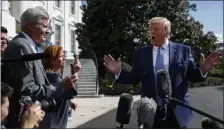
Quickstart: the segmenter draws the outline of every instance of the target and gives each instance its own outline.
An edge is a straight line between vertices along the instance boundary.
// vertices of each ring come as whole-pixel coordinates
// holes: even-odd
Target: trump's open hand
[[[200,69],[202,73],[205,73],[209,71],[216,65],[219,63],[220,63],[221,55],[221,53],[220,52],[216,50],[217,51],[212,52],[208,57],[207,55],[207,58],[202,57],[201,60],[200,65]]]
[[[106,68],[111,72],[115,74],[118,74],[120,71],[121,67],[121,63],[119,57],[118,60],[115,61],[113,57],[109,54],[107,55],[105,55],[104,58],[104,63],[103,63]]]

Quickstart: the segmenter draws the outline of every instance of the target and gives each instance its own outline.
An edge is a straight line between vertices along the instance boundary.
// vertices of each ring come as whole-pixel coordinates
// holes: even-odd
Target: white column
[[[77,23],[81,23],[82,21],[82,10],[80,9],[81,3],[81,1],[77,1],[78,4],[77,9]],[[75,48],[76,46],[75,50],[77,55],[79,55],[80,52],[78,46],[79,48],[79,43],[76,39],[76,43]],[[77,37],[77,36],[76,35],[76,37]]]
[[[28,5],[29,1],[12,1],[11,4],[11,8],[10,8],[12,16],[14,16],[18,22],[19,20],[20,22],[20,17],[24,11],[28,8],[27,3]],[[32,5],[29,5],[30,8]]]
[[[64,13],[64,26],[65,24],[64,29],[65,29],[64,36],[65,40],[64,38],[64,43],[61,44],[64,44],[64,50],[67,52],[66,59],[74,59],[73,54],[72,52],[71,54],[71,36],[70,38],[71,34],[69,25],[70,17],[70,1],[64,1],[65,6]]]
[[[1,1],[2,6],[1,11],[4,12],[8,12],[9,14],[9,5],[8,0],[3,0],[5,1]]]
[[[15,28],[16,23],[15,18],[11,16],[9,9],[9,4],[7,0],[5,1],[1,1],[2,7],[1,11],[2,13],[2,18],[1,22],[2,26],[6,27],[8,31],[8,35],[11,39],[12,38],[16,35],[16,28],[15,30],[16,26]]]

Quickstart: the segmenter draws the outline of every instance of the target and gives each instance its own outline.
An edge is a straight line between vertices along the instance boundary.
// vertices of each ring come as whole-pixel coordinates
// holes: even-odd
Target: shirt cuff
[[[117,80],[119,78],[121,71],[121,69],[117,75],[115,73],[115,79]]]
[[[203,78],[206,78],[208,73],[209,72],[203,73],[202,74],[201,69],[199,69],[201,74]]]

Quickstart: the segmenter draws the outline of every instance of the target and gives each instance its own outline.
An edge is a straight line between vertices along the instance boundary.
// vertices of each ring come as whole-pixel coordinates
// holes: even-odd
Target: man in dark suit
[[[172,84],[172,97],[180,100],[187,104],[190,104],[190,98],[188,90],[188,81],[193,82],[204,81],[202,80],[206,79],[207,73],[214,65],[218,64],[220,57],[220,52],[215,51],[211,54],[205,59],[200,62],[200,68],[195,64],[194,59],[191,53],[190,47],[185,45],[176,43],[169,41],[170,36],[171,32],[171,25],[170,21],[165,18],[161,17],[156,17],[149,20],[149,25],[150,39],[152,44],[150,44],[139,49],[135,53],[134,60],[131,73],[125,70],[121,70],[121,63],[119,59],[115,61],[113,57],[110,55],[104,57],[104,64],[108,70],[115,74],[115,78],[121,83],[128,84],[137,84],[140,80],[142,85],[141,90],[141,96],[144,97],[145,96],[150,98],[153,97],[156,101],[158,106],[161,107],[161,99],[157,96],[156,91],[156,83],[155,76],[156,72],[160,69],[164,69],[168,71],[170,75]],[[192,111],[178,105],[175,107],[175,111],[179,122],[180,122],[181,128],[186,128],[188,124],[192,117]],[[154,124],[154,128],[177,128],[177,126],[172,125],[175,119],[171,113],[173,111],[169,110],[168,111],[169,120],[168,118],[164,122],[159,115],[160,113],[158,107]]]
[[[18,115],[20,108],[19,99],[23,96],[30,96],[34,100],[41,100],[46,99],[50,97],[57,98],[61,98],[63,94],[64,90],[72,89],[74,84],[77,80],[76,74],[70,77],[66,77],[60,84],[50,84],[46,76],[46,74],[42,64],[41,60],[31,61],[27,62],[23,61],[13,62],[5,62],[2,71],[4,71],[4,79],[6,83],[13,87],[15,91],[11,99],[10,106],[11,111],[10,111],[8,119],[7,128],[18,128]],[[27,9],[21,16],[20,20],[21,26],[21,32],[14,38],[12,40],[6,50],[4,58],[14,58],[19,57],[26,54],[31,54],[38,53],[40,45],[45,41],[48,34],[49,33],[48,28],[49,16],[46,10],[40,6],[35,7]],[[47,112],[43,120],[40,125],[40,128],[48,128],[49,122],[50,120]]]

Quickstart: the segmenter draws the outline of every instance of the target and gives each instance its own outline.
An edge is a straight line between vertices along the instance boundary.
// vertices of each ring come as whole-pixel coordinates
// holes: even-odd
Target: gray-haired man
[[[51,97],[55,98],[59,98],[63,97],[64,89],[69,89],[73,88],[73,83],[77,81],[77,77],[73,75],[70,77],[66,77],[61,84],[50,84],[46,76],[45,71],[40,60],[32,61],[27,62],[23,61],[16,62],[4,63],[4,72],[5,80],[9,85],[13,87],[15,91],[12,97],[11,104],[10,108],[11,110],[9,114],[7,128],[18,128],[18,116],[20,107],[19,100],[21,96],[29,96],[33,98],[31,99],[38,100],[42,100]],[[21,26],[21,31],[10,43],[10,44],[6,50],[4,58],[11,58],[18,57],[22,55],[27,54],[37,53],[40,46],[46,39],[48,32],[49,34],[48,28],[49,16],[46,10],[40,6],[35,7],[27,9],[21,16],[20,20]],[[50,119],[47,113],[46,113],[45,117],[39,126],[39,128],[50,128]]]

